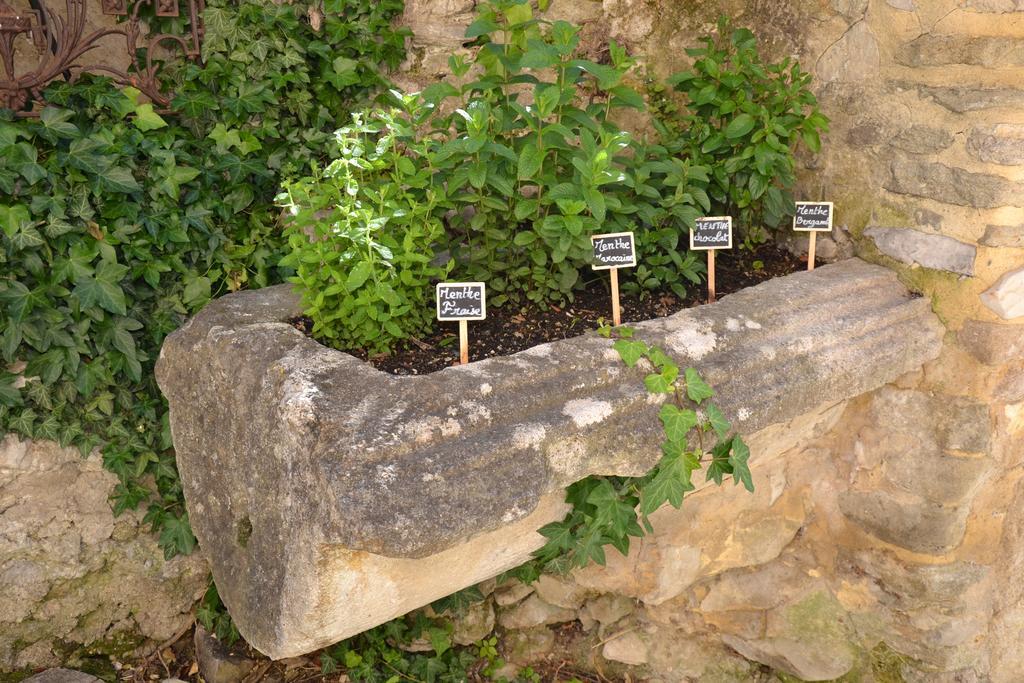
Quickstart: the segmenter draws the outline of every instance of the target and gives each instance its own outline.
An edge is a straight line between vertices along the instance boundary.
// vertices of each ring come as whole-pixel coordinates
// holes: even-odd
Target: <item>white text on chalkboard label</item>
[[[628,267],[636,266],[635,244],[633,232],[622,232],[591,236],[593,248],[593,269],[597,270]]]
[[[797,202],[793,225],[794,231],[820,231],[827,232],[832,230],[833,224],[833,202]]]
[[[732,249],[732,216],[725,217],[705,217],[696,219],[694,227],[690,235],[690,250]]]
[[[436,297],[437,317],[438,321],[482,320],[486,318],[485,284],[481,282],[469,282],[465,283],[438,283],[436,287]]]

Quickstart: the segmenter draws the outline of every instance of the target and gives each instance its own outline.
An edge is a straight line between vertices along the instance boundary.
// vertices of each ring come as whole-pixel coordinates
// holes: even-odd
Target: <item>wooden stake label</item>
[[[833,202],[797,202],[793,223],[793,230],[811,232],[830,232],[833,227]]]
[[[731,249],[733,245],[732,216],[723,217],[707,217],[697,218],[693,229],[690,234],[690,250],[702,250]]]
[[[436,287],[436,299],[437,319],[441,321],[482,320],[486,319],[485,286],[484,282],[466,282],[462,283],[438,283]]]
[[[715,266],[715,250],[722,249],[731,249],[733,240],[732,233],[732,216],[710,217],[697,218],[690,234],[690,250],[707,250],[707,265],[708,303],[714,303],[716,299]]]
[[[633,232],[619,232],[591,236],[593,251],[593,260],[592,269],[597,270],[609,270],[611,288],[613,326],[621,325],[619,290],[617,270],[622,267],[636,267],[635,239]]]
[[[593,247],[593,270],[602,270],[626,267],[636,267],[636,260],[634,232],[621,232],[590,236]]]

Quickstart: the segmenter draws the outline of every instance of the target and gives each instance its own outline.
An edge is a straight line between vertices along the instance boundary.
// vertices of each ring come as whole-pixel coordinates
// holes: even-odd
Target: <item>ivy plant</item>
[[[615,340],[613,346],[624,363],[631,368],[645,364],[649,371],[643,379],[646,390],[665,399],[658,414],[665,436],[660,446],[661,456],[654,468],[641,477],[592,476],[570,485],[565,500],[573,507],[564,520],[543,526],[538,532],[549,540],[534,555],[534,561],[514,571],[513,576],[530,582],[542,572],[564,573],[592,562],[603,566],[606,562],[605,546],[610,545],[624,555],[628,554],[631,537],[638,538],[654,530],[648,517],[665,503],[680,509],[685,493],[695,490],[691,475],[704,468],[706,480],[721,485],[727,476],[753,492],[753,482],[748,463],[750,453],[747,445],[712,401],[713,391],[693,367],[682,370],[662,349],[635,338],[633,328],[604,326],[598,332]]]
[[[801,140],[812,153],[820,150],[820,134],[828,131],[828,118],[818,110],[817,101],[809,86],[812,77],[801,69],[799,62],[789,56],[778,62],[768,62],[759,54],[756,37],[749,29],[736,27],[724,16],[718,20],[717,34],[702,38],[703,46],[686,50],[694,60],[692,68],[673,75],[668,82],[684,95],[684,115],[655,122],[663,134],[692,158],[712,170],[707,188],[716,214],[735,216],[746,244],[766,241],[769,228],[776,228],[795,211],[792,190],[795,183],[795,148]]]
[[[286,250],[273,199],[284,176],[296,173],[327,154],[324,143],[357,103],[365,103],[383,84],[382,71],[402,59],[404,34],[389,23],[402,8],[399,1],[329,0],[316,27],[297,5],[210,0],[205,15],[204,64],[166,65],[177,96],[171,113],[159,113],[132,89],[119,90],[107,79],[84,76],[74,84],[56,84],[45,93],[50,104],[36,119],[16,119],[10,111],[0,111],[0,432],[76,445],[85,453],[101,446],[105,468],[119,476],[112,503],[116,514],[143,505],[167,557],[192,551],[196,544],[185,510],[167,423],[167,407],[153,379],[152,367],[163,339],[215,295],[281,281],[286,272],[276,265]]]

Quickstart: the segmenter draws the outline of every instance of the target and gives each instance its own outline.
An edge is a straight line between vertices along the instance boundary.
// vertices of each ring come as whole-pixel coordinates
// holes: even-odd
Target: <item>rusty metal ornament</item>
[[[129,0],[99,0],[101,13],[124,18],[112,26],[87,32],[87,0],[64,0],[66,11],[62,14],[50,8],[44,0],[32,0],[33,9],[19,12],[4,0],[0,0],[0,108],[12,109],[20,116],[34,116],[46,85],[56,80],[74,81],[81,73],[97,73],[111,77],[118,84],[134,86],[160,107],[167,107],[172,95],[161,89],[158,55],[170,57],[179,52],[188,59],[199,60],[203,30],[201,20],[205,0],[136,0],[129,6]],[[139,17],[141,9],[151,6],[156,17],[179,17],[181,8],[187,6],[187,29],[180,35],[165,33],[148,36],[146,22]],[[99,58],[94,62],[89,61],[101,46],[110,45],[110,40],[123,42],[123,48],[116,51],[123,58],[120,64]],[[33,53],[38,56],[34,64],[19,72],[17,60]]]

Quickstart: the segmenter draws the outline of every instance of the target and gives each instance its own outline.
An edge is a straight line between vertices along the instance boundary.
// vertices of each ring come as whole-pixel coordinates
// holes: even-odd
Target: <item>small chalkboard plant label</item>
[[[633,232],[618,232],[591,236],[593,248],[593,262],[592,269],[597,270],[610,270],[613,323],[616,327],[621,324],[620,306],[617,270],[623,267],[636,267],[635,241]]]
[[[708,290],[708,302],[712,304],[715,300],[715,251],[719,249],[731,249],[733,240],[732,219],[731,215],[723,217],[707,217],[697,218],[690,234],[690,250],[707,250]]]
[[[459,283],[438,283],[436,287],[436,297],[437,319],[441,321],[458,321],[459,325],[460,347],[460,363],[465,364],[469,363],[468,336],[468,320],[484,320],[486,316],[486,297],[485,284],[481,282],[461,282]]]
[[[809,232],[808,255],[808,270],[814,270],[816,242],[816,232],[831,232],[833,225],[833,202],[797,202],[793,223],[793,231]]]

